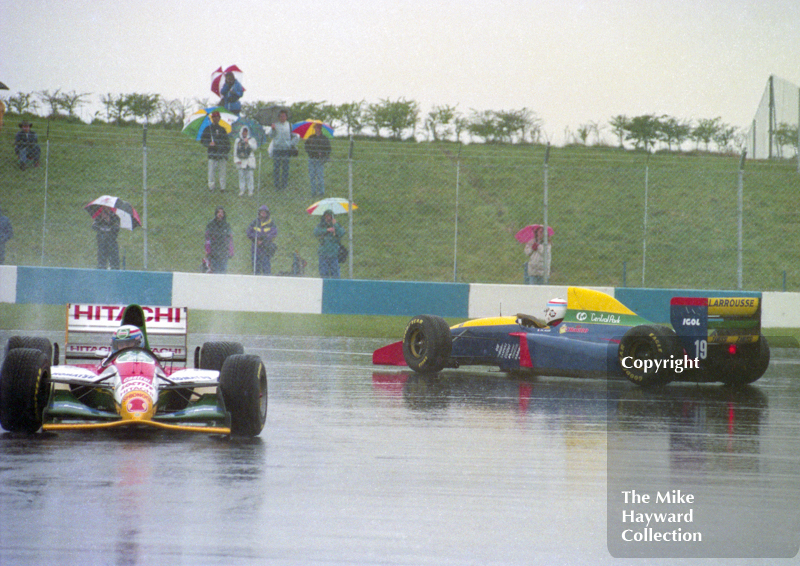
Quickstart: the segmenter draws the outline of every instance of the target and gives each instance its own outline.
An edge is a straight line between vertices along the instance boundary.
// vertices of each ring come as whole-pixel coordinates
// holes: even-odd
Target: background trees
[[[461,113],[455,105],[437,104],[422,116],[419,102],[402,98],[394,100],[386,98],[370,104],[364,100],[332,105],[325,101],[300,101],[296,102],[249,100],[242,102],[242,115],[255,117],[265,108],[279,106],[288,108],[293,123],[308,119],[318,119],[331,124],[337,131],[337,135],[386,137],[393,140],[416,140],[418,135],[429,141],[465,141],[465,134],[472,142],[513,144],[528,143],[541,143],[543,122],[530,108],[503,110],[472,110],[467,114]],[[722,122],[721,117],[687,120],[665,115],[647,114],[630,117],[620,114],[611,117],[605,124],[591,121],[578,126],[574,134],[567,127],[565,143],[606,145],[601,132],[605,129],[614,139],[619,147],[651,152],[656,150],[683,151],[691,140],[695,150],[729,152],[743,150],[746,132]],[[158,94],[140,93],[116,94],[109,93],[98,96],[103,110],[94,114],[94,119],[120,125],[140,123],[146,119],[151,125],[174,129],[181,128],[186,117],[199,107],[210,107],[217,102],[208,98],[195,100],[165,99]],[[63,92],[58,89],[53,92],[46,90],[30,93],[20,93],[4,98],[9,111],[19,114],[34,114],[41,109],[46,117],[79,120],[79,110],[90,102],[91,93]],[[783,123],[773,133],[779,157],[788,147],[797,152],[797,127]]]

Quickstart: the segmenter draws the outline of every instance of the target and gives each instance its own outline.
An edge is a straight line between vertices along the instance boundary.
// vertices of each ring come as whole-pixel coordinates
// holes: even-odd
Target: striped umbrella
[[[125,229],[132,230],[137,227],[141,227],[142,223],[138,214],[131,204],[117,197],[105,195],[90,202],[84,207],[93,219],[99,215],[101,210],[105,207],[109,209],[120,218],[120,227]]]

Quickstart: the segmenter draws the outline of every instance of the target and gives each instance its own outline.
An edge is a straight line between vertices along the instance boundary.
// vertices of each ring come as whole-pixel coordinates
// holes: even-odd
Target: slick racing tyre
[[[13,348],[8,352],[0,372],[0,424],[6,431],[35,433],[42,427],[44,410],[49,400],[50,390],[50,361],[43,351],[33,348]]]
[[[441,371],[448,363],[452,349],[452,340],[449,326],[441,317],[426,315],[418,315],[410,320],[405,331],[403,341],[403,352],[404,358],[409,367],[418,373],[435,373]]]
[[[198,368],[220,371],[228,356],[245,353],[243,347],[240,343],[219,341],[220,342],[205,342],[200,349]]]
[[[673,379],[674,373],[671,365],[663,363],[681,357],[681,353],[676,335],[668,329],[646,325],[632,327],[623,337],[618,348],[618,358],[623,375],[635,384],[644,387],[656,387],[665,385]],[[655,366],[656,361],[660,362],[657,370]]]
[[[711,375],[714,379],[730,386],[737,386],[749,384],[759,379],[768,369],[770,358],[770,348],[765,337],[761,334],[757,343],[753,344],[739,345],[737,355],[732,357],[727,355],[727,352],[718,355],[709,363]]]
[[[261,433],[266,421],[268,399],[267,376],[265,368],[259,356],[242,354],[229,356],[225,361],[220,374],[220,390],[226,409],[230,413],[231,421],[231,435],[236,436],[245,436],[254,437]]]

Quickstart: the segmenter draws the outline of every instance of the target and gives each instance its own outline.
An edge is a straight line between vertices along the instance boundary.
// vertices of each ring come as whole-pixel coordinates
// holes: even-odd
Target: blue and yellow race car
[[[732,297],[718,298],[674,297],[670,305],[671,328],[655,324],[639,316],[616,299],[602,292],[570,286],[566,300],[554,299],[549,302],[542,318],[525,314],[470,320],[451,327],[439,316],[417,315],[408,322],[402,341],[380,348],[372,354],[375,365],[406,365],[419,373],[435,373],[444,369],[470,365],[496,366],[503,371],[555,376],[625,378],[640,386],[661,386],[674,380],[720,382],[732,385],[748,384],[758,379],[766,372],[770,357],[769,345],[761,332],[761,303],[758,297]]]

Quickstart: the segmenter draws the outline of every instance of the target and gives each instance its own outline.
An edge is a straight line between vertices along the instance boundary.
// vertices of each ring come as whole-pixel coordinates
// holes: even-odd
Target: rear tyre
[[[42,427],[44,410],[49,400],[50,390],[50,360],[43,351],[33,348],[13,348],[8,352],[0,372],[0,424],[6,431],[35,433]]]
[[[220,376],[220,390],[225,406],[231,417],[231,434],[235,436],[248,436],[253,437],[259,435],[265,425],[268,401],[267,377],[265,368],[259,356],[241,354],[229,356],[225,361]]]
[[[667,329],[646,325],[632,327],[622,338],[618,351],[618,358],[623,373],[631,382],[643,387],[656,387],[665,385],[673,380],[674,374],[672,368],[663,363],[671,359],[680,358],[681,354],[675,334]],[[662,360],[657,371],[654,367],[645,368],[646,363]]]
[[[758,343],[739,346],[739,352],[736,357],[720,358],[714,361],[711,370],[713,378],[730,386],[739,386],[752,383],[762,377],[768,368],[770,359],[770,349],[767,341],[764,336],[760,334]]]
[[[452,340],[449,327],[442,317],[427,315],[418,315],[409,322],[404,333],[403,346],[404,359],[410,368],[417,372],[424,373],[435,373],[441,371],[448,363],[452,350]]]

